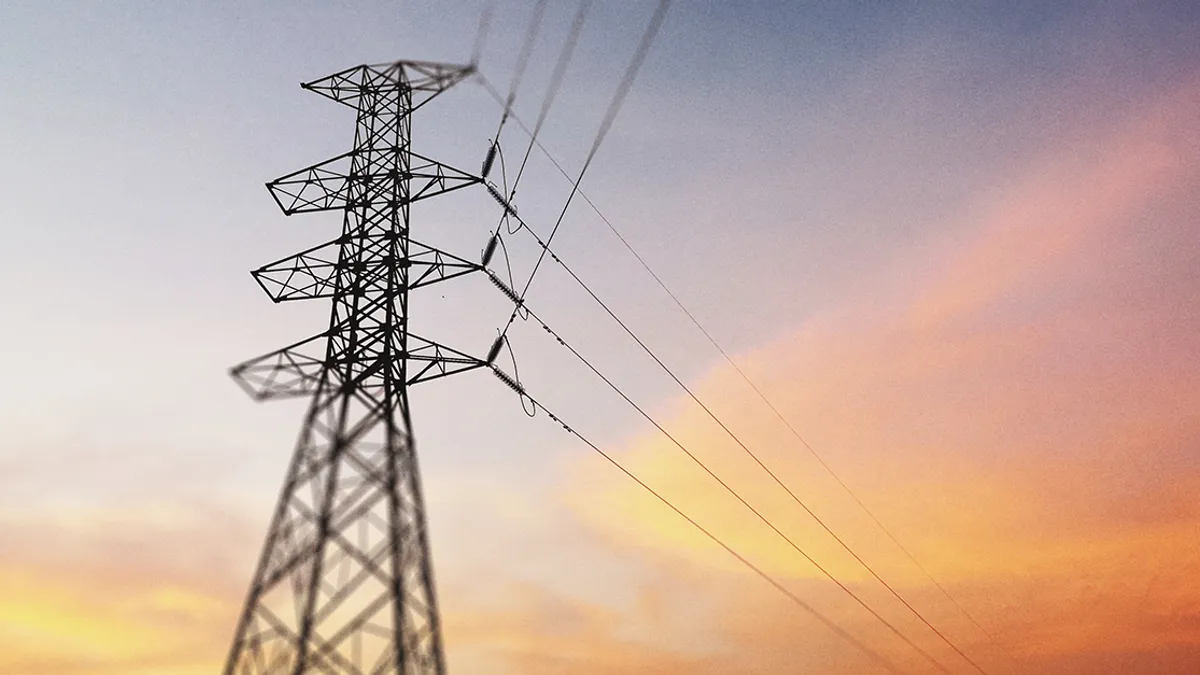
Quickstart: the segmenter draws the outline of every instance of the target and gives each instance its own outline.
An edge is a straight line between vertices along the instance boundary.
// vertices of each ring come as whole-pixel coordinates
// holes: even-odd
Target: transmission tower
[[[472,67],[404,61],[374,66],[358,66],[301,86],[356,110],[355,144],[352,151],[272,181],[267,187],[285,214],[340,210],[344,218],[338,238],[263,267],[251,273],[275,302],[322,298],[333,300],[328,329],[316,336],[236,366],[231,373],[256,399],[312,398],[240,619],[224,674],[440,674],[446,671],[408,397],[410,385],[487,366],[501,345],[496,343],[484,361],[409,332],[409,291],[484,269],[477,264],[413,240],[410,228],[410,204],[479,183],[482,179],[415,153],[410,148],[411,113],[472,73]]]

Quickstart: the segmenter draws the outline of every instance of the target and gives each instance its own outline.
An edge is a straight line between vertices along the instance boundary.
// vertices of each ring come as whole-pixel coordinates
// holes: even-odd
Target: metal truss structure
[[[234,367],[231,374],[257,400],[311,396],[311,402],[236,632],[225,670],[225,675],[306,674],[442,674],[445,669],[424,509],[407,394],[410,385],[490,365],[479,359],[409,332],[408,292],[485,268],[410,238],[410,204],[480,183],[482,179],[420,155],[410,149],[411,113],[472,73],[472,67],[403,61],[375,66],[358,66],[301,86],[357,110],[355,143],[352,151],[275,180],[267,186],[285,214],[330,211],[343,212],[342,232],[336,239],[254,270],[254,277],[274,302],[328,297],[333,303],[327,331]]]

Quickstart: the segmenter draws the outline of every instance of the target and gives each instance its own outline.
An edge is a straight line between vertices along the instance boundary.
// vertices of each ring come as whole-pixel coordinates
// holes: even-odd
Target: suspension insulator
[[[494,185],[490,183],[486,183],[486,188],[491,196],[502,206],[506,206],[507,203],[505,199],[498,191]]]
[[[489,147],[482,166],[482,170],[481,174],[483,178],[486,178],[490,172],[496,157],[498,148],[498,143],[492,143]]]
[[[490,366],[495,360],[503,346],[505,338],[502,334],[495,341],[487,353],[486,361]]]
[[[507,386],[520,395],[525,395],[525,391],[521,385],[511,377],[499,369],[493,369],[493,373]]]
[[[506,200],[504,196],[500,194],[493,184],[487,183],[486,187],[489,193],[495,200],[498,204],[502,206],[507,213],[514,217],[517,217],[516,209]]]
[[[493,274],[490,274],[489,277],[493,284],[503,293],[518,306],[523,305],[523,300],[518,296],[514,290],[509,287],[501,280]]]
[[[494,234],[489,240],[482,255],[481,262],[482,266],[486,267],[490,262],[495,252],[499,239],[499,234]]]

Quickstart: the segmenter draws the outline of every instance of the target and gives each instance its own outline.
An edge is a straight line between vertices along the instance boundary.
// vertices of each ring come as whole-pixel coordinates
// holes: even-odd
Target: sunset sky
[[[557,252],[818,517],[988,674],[1131,675],[1200,672],[1200,3],[1186,2],[734,2],[677,1],[582,188],[805,440],[799,441],[582,201],[573,204],[554,243]],[[4,370],[0,384],[0,675],[194,675],[220,672],[301,420],[303,402],[253,404],[226,375],[230,365],[323,331],[328,309],[320,302],[271,305],[247,271],[333,237],[336,215],[282,216],[262,183],[351,148],[354,114],[297,85],[364,62],[469,60],[485,1],[263,2],[11,0],[0,4],[0,276]],[[502,383],[481,371],[414,388],[412,397],[450,672],[460,675],[886,673],[881,664],[747,569],[540,412],[530,420]],[[747,510],[534,323],[517,321],[510,336],[523,381],[540,401],[856,641],[911,675],[943,672],[886,628]],[[790,538],[950,673],[978,673],[873,579],[558,267],[547,265],[532,286],[529,306]],[[578,171],[655,2],[596,2],[541,140],[570,173]],[[476,81],[457,86],[413,117],[416,151],[475,172],[500,119],[496,104]],[[481,277],[414,297],[414,331],[481,354],[512,307]],[[414,209],[414,230],[475,259],[499,214],[484,190]],[[533,1],[497,0],[479,67],[506,92]],[[527,123],[535,118],[577,3],[553,1],[515,108]],[[547,234],[571,187],[546,158],[535,153],[515,201],[532,228]],[[527,277],[537,250],[521,233],[506,237],[516,279]],[[820,464],[822,460],[969,616],[946,597]],[[500,138],[511,174],[528,141],[511,123]]]

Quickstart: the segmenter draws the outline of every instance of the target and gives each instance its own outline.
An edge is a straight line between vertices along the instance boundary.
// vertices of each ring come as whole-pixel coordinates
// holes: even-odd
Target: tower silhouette
[[[412,113],[473,72],[471,67],[404,61],[352,68],[301,86],[356,110],[355,142],[352,151],[267,183],[284,214],[329,211],[343,212],[342,231],[336,239],[257,269],[252,274],[275,302],[325,297],[333,302],[327,331],[234,367],[231,373],[255,399],[312,397],[224,670],[227,675],[294,674],[439,674],[446,671],[407,389],[417,383],[485,366],[489,363],[409,332],[409,291],[483,269],[480,265],[418,242],[410,236],[410,204],[479,183],[482,179],[415,153],[409,148]]]

